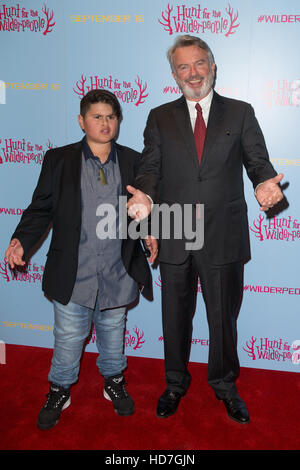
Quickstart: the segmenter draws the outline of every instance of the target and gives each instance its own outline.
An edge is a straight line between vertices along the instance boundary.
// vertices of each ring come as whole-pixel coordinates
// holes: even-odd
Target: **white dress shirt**
[[[190,116],[193,132],[196,120],[197,114],[197,109],[196,111],[195,106],[198,102],[200,106],[201,106],[203,118],[206,126],[207,128],[208,119],[212,100],[213,96],[213,90],[211,90],[209,94],[204,98],[197,102],[186,99]]]

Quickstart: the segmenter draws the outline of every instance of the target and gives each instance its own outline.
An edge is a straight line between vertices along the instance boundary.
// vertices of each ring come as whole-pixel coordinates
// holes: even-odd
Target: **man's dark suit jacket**
[[[76,278],[81,227],[81,176],[82,142],[46,151],[39,179],[30,205],[24,212],[12,238],[19,239],[24,249],[24,259],[27,256],[52,223],[52,236],[44,272],[42,287],[47,296],[63,304],[67,304],[71,297]],[[140,284],[144,286],[142,292],[145,297],[151,298],[152,280],[148,262],[139,240],[127,239],[122,240],[122,259],[127,272]],[[140,156],[137,152],[127,147],[116,144],[122,184],[122,195],[128,195],[125,186],[133,184]]]
[[[212,265],[219,265],[250,259],[249,231],[243,183],[243,164],[255,189],[258,184],[277,175],[270,162],[263,135],[250,105],[244,102],[223,97],[214,92],[210,110],[205,143],[201,164],[199,165],[188,108],[184,97],[151,110],[144,133],[145,146],[135,186],[152,197],[155,202],[173,204],[204,204],[204,244],[203,251],[207,254],[207,258]],[[188,255],[184,245],[185,240],[168,240],[160,239],[159,261],[176,264],[183,263]]]

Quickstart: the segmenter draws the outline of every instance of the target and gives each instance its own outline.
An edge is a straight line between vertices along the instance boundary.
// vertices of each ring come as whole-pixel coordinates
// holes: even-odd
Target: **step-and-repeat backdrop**
[[[166,51],[177,35],[188,33],[200,37],[210,44],[218,67],[216,91],[223,95],[251,102],[264,133],[272,162],[276,170],[283,173],[285,201],[280,210],[270,218],[259,210],[250,182],[245,175],[245,188],[248,204],[252,259],[245,267],[243,302],[238,319],[238,346],[241,365],[247,367],[300,372],[300,289],[299,274],[300,220],[299,186],[300,182],[299,126],[300,118],[300,67],[298,57],[300,25],[300,0],[253,0],[204,0],[200,2],[189,0],[112,0],[108,2],[100,0],[23,0],[0,1],[0,167],[1,185],[0,218],[0,291],[0,340],[6,343],[48,347],[53,347],[53,311],[51,302],[42,294],[41,283],[51,232],[31,259],[26,272],[13,273],[5,262],[4,254],[12,234],[24,209],[28,206],[39,175],[44,154],[49,149],[80,140],[82,133],[77,123],[80,100],[89,89],[104,88],[115,93],[122,105],[124,117],[118,142],[140,151],[143,147],[143,132],[148,114],[151,108],[179,97],[181,93],[173,79],[166,57]],[[142,298],[137,306],[129,311],[125,337],[127,355],[163,358],[163,341],[161,321],[161,282],[159,269],[153,269],[154,300],[150,303]],[[199,283],[197,309],[194,321],[191,361],[207,363],[209,338],[203,299]],[[85,350],[97,352],[93,333]]]

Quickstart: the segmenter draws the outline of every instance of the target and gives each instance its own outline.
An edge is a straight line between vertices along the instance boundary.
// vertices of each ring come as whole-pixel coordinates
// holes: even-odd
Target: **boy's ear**
[[[82,130],[83,132],[84,130],[84,120],[83,116],[79,114],[78,117],[78,122]]]

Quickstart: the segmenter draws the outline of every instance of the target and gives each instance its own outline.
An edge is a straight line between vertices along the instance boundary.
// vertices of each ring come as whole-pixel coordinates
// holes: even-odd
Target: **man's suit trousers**
[[[209,333],[208,382],[214,390],[218,398],[222,399],[236,396],[235,380],[239,372],[239,362],[237,352],[237,345],[236,322],[241,302],[243,289],[243,263],[239,262],[218,266],[213,266],[209,264],[201,252],[191,253],[183,264],[177,265],[165,263],[160,264],[162,287],[162,310],[166,376],[167,388],[177,391],[183,394],[187,391],[190,380],[190,375],[187,368],[192,338],[192,324],[196,306],[198,275],[200,280],[203,298],[205,302]]]

